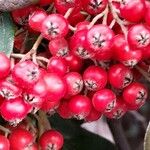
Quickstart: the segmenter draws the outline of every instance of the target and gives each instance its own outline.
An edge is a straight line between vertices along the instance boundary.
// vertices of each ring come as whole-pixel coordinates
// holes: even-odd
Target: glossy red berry
[[[29,24],[30,28],[31,28],[36,31],[41,32],[42,23],[45,19],[47,16],[46,12],[44,10],[40,9],[33,12],[33,13],[29,18]]]
[[[94,55],[93,51],[89,49],[87,45],[86,40],[87,29],[83,30],[81,30],[76,32],[71,39],[70,44],[70,46],[72,53],[81,58],[84,59],[92,58]]]
[[[30,88],[32,86],[40,79],[41,75],[40,70],[38,66],[39,65],[34,64],[32,61],[28,60],[27,61],[21,62],[20,62],[17,64],[15,66],[12,71],[12,75],[13,79],[18,86],[21,87],[26,88]]]
[[[129,29],[128,34],[128,42],[131,47],[135,49],[140,49],[146,47],[150,44],[150,29],[148,29],[145,25],[141,24],[137,24],[133,26]]]
[[[137,22],[141,20],[145,13],[145,1],[143,0],[131,0],[133,1],[129,0],[123,0],[125,1],[121,1],[120,4],[120,13],[121,17],[122,17],[127,20],[131,22]]]
[[[83,81],[82,77],[79,73],[75,72],[71,72],[67,73],[64,77],[64,80],[66,84],[67,88],[66,97],[68,97],[76,95],[80,93],[83,87]]]
[[[87,33],[86,40],[87,42],[87,46],[94,51],[100,52],[111,48],[112,42],[114,35],[113,31],[107,26],[100,24],[99,25],[95,25],[92,27],[91,28]]]
[[[83,22],[78,22],[80,23],[76,24],[76,28],[77,28],[76,32],[82,30],[88,29],[88,26],[90,22],[88,21],[81,21]]]
[[[51,115],[53,113],[54,113],[59,106],[60,102],[60,100],[53,101],[49,100],[46,100],[42,105],[41,110],[45,111],[46,112]]]
[[[83,76],[84,83],[86,87],[88,90],[97,91],[104,88],[106,86],[107,82],[107,72],[103,69],[101,67],[95,66],[91,66],[89,67],[84,71]]]
[[[20,96],[21,96],[22,90],[13,83],[10,82],[12,81],[3,80],[1,81],[0,82],[0,94],[3,98],[7,99],[7,100],[16,98]]]
[[[77,95],[73,97],[69,100],[69,104],[68,107],[73,117],[79,119],[79,120],[83,119],[87,116],[88,116],[92,108],[91,100],[87,97],[82,95]]]
[[[133,83],[129,85],[129,86],[124,89],[123,94],[123,98],[127,105],[131,110],[135,110],[141,107],[145,102],[148,96],[148,92],[146,88],[143,84],[137,82],[133,82]]]
[[[86,18],[87,17],[83,14],[79,12],[81,11],[77,9],[75,9],[68,18],[68,21],[70,25],[75,26],[76,26],[76,24],[81,22],[85,20]]]
[[[69,8],[73,8],[74,10],[73,11],[74,13],[78,12],[81,8],[81,1],[79,0],[57,0],[53,1],[56,2],[54,4],[57,11],[62,14],[64,15],[67,11]]]
[[[150,26],[150,2],[149,1],[145,1],[146,6],[146,10],[144,18],[145,18],[146,24]]]
[[[104,113],[104,114],[107,118],[114,119],[120,119],[128,110],[128,109],[122,98],[118,98],[116,102],[116,104],[114,108],[113,107],[112,111]]]
[[[72,54],[71,54],[66,57],[65,58],[66,61],[70,71],[80,71],[83,65],[83,63],[82,59],[81,59],[78,57]]]
[[[127,67],[122,64],[117,64],[112,66],[111,66],[108,72],[108,77],[110,84],[114,87],[118,89],[121,89],[127,86],[132,82],[133,78],[133,74],[131,70]]]
[[[10,150],[10,142],[9,141],[5,136],[1,135],[0,136],[0,150]]]
[[[64,97],[64,96],[66,93],[66,86],[65,82],[64,82],[62,77],[57,74],[53,73],[48,73],[44,75],[43,78],[46,84],[47,88],[47,99],[49,99],[51,101],[57,101]]]
[[[60,104],[58,108],[57,109],[57,113],[64,119],[70,119],[72,117],[71,112],[67,109],[68,107],[69,102],[67,100],[63,100]]]
[[[0,56],[0,65],[1,63],[0,68],[0,79],[4,78],[8,76],[10,71],[10,61],[8,57],[3,53],[1,51]]]
[[[100,13],[104,10],[108,2],[108,0],[84,0],[83,2],[82,0],[83,6],[86,12],[87,11],[89,14],[94,15]]]
[[[117,56],[118,61],[119,61],[126,66],[131,67],[131,68],[135,66],[136,64],[142,60],[143,54],[141,53],[144,53],[140,50],[135,50],[137,51],[130,49],[129,45],[124,45],[121,50],[116,53],[118,57]]]
[[[47,38],[49,40],[57,38],[60,38],[66,36],[68,32],[68,23],[67,19],[65,19],[62,15],[58,14],[49,14],[51,15],[47,16],[45,20],[43,21],[42,26],[42,30],[41,30],[43,37]]]
[[[94,94],[92,100],[93,105],[96,110],[102,113],[107,112],[109,112],[115,107],[116,103],[116,96],[114,92],[108,89],[103,89],[99,91]]]
[[[20,122],[21,120],[25,118],[31,109],[31,108],[28,104],[24,102],[22,98],[15,98],[17,99],[13,99],[8,101],[4,101],[2,105],[1,106],[0,111],[2,116],[5,120],[10,122],[12,124],[16,124]]]
[[[47,86],[44,80],[42,79],[44,78],[40,78],[37,83],[33,85],[33,87],[27,90],[26,91],[33,94],[38,95],[41,97],[45,98],[47,95]]]
[[[67,41],[66,42],[65,38],[56,38],[58,39],[54,39],[50,41],[49,46],[49,50],[52,55],[55,56],[65,57],[69,55],[69,47]]]
[[[9,136],[10,145],[10,149],[15,150],[30,149],[30,148],[33,143],[33,136],[29,131],[24,129],[19,128],[12,131],[12,132]],[[17,145],[16,143],[17,141]]]
[[[47,69],[48,72],[55,73],[61,76],[63,76],[67,73],[68,69],[66,61],[61,57],[51,57],[48,64]]]
[[[40,148],[41,146],[42,150],[49,150],[47,149],[52,150],[59,150],[63,147],[64,141],[63,135],[59,132],[55,130],[49,130],[45,132],[41,135],[41,136],[39,140]]]

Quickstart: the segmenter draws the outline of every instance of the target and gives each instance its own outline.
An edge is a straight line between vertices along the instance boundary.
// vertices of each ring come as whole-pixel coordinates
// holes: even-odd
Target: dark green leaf
[[[14,42],[14,38],[15,28],[11,17],[9,13],[0,13],[0,51],[4,52],[7,56],[11,56],[10,55],[13,49]]]
[[[101,150],[115,150],[115,149],[114,145],[110,143],[110,142],[99,136],[87,131],[80,127],[81,122],[80,122],[73,120],[65,120],[61,118],[57,115],[55,115],[51,117],[50,120],[52,127],[56,129],[61,132],[64,136],[65,140],[65,144],[64,145],[63,150]]]

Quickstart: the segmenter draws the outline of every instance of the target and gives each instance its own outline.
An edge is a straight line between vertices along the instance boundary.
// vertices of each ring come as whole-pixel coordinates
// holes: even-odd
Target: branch
[[[150,150],[150,122],[147,128],[144,140],[144,150]]]
[[[39,0],[0,0],[0,11],[4,12],[5,11],[10,11],[24,7],[29,5],[37,3]]]
[[[109,127],[113,135],[116,145],[117,149],[120,150],[131,150],[128,142],[124,134],[123,128],[122,127],[121,120],[107,120]]]

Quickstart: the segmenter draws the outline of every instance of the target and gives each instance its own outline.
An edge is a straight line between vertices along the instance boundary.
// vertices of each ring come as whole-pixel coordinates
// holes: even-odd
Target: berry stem
[[[117,20],[113,19],[109,26],[110,29],[111,27],[111,30],[114,26],[116,22],[116,21]]]
[[[16,58],[17,58],[21,59],[25,57],[25,54],[17,54],[13,53],[12,52],[11,57]],[[40,61],[42,61],[48,63],[50,61],[46,58],[41,56],[37,56],[36,59]]]
[[[108,12],[108,7],[106,6],[105,10],[101,13],[94,17],[92,21],[91,22],[88,27],[89,29],[101,18]]]
[[[31,55],[36,54],[37,50],[37,48],[38,48],[40,44],[43,39],[43,37],[41,34],[37,39],[32,48],[21,60],[22,61],[24,61],[31,58]]]
[[[15,32],[15,36],[17,36],[23,32],[24,30],[25,29],[21,28]]]
[[[10,133],[12,132],[10,130],[6,128],[1,125],[0,126],[0,130],[4,132],[6,136]]]
[[[74,27],[70,25],[69,24],[69,29],[74,32],[77,30],[76,27]]]
[[[32,123],[33,122],[31,118],[29,117],[26,118],[26,119],[29,126],[29,129],[30,127],[35,134],[37,132],[36,129]]]
[[[107,20],[109,11],[108,6],[107,4],[106,8],[105,15],[104,13],[102,24],[107,25]]]
[[[108,0],[110,9],[113,16],[113,17],[119,25],[120,26],[123,33],[124,33],[125,37],[127,37],[127,31],[126,27],[125,27],[123,22],[119,17],[116,11],[115,10],[115,9],[112,3],[112,0]]]
[[[150,82],[150,74],[143,70],[141,67],[137,66],[135,67],[143,76],[143,78],[144,76],[146,80]]]
[[[37,120],[38,128],[38,135],[39,139],[40,137],[44,132],[44,128],[41,122],[40,118],[37,114],[33,114],[36,120]]]
[[[131,149],[127,140],[124,134],[123,127],[122,129],[122,124],[120,119],[118,120],[109,120],[108,118],[107,122],[112,133],[117,147],[118,149],[119,150],[131,150]]]
[[[40,110],[39,112],[39,116],[41,120],[41,122],[43,125],[45,130],[50,130],[51,128],[51,126],[47,116],[46,113]]]
[[[65,18],[67,19],[73,11],[74,8],[69,8],[65,14],[64,17]]]
[[[149,143],[150,139],[150,122],[147,128],[144,140],[144,150],[149,150],[150,146],[150,141]]]
[[[46,11],[49,12],[51,12],[52,11],[54,7],[54,3],[52,3]]]

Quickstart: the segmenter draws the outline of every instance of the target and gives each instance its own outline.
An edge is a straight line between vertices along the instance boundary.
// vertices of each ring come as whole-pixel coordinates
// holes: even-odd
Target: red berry
[[[130,67],[134,67],[136,64],[142,60],[142,53],[143,49],[142,51],[140,50],[133,51],[128,45],[124,45],[120,51],[118,51],[117,55],[118,55],[117,59],[123,64],[126,66]]]
[[[40,9],[33,12],[33,13],[29,18],[29,26],[34,30],[40,32],[41,31],[42,23],[45,19],[47,16],[46,12],[44,10]]]
[[[10,142],[9,141],[5,136],[1,135],[0,136],[0,150],[10,150]]]
[[[84,0],[82,1],[83,5],[83,6],[85,10],[86,11],[90,14],[93,15],[101,13],[105,8],[108,2],[108,0]]]
[[[145,1],[146,5],[146,10],[145,15],[144,19],[145,17],[146,24],[150,26],[150,2],[149,1]]]
[[[41,32],[42,32],[43,37],[47,38],[49,40],[57,38],[60,38],[66,36],[66,35],[68,32],[68,22],[62,15],[58,14],[49,14],[51,15],[47,16],[45,20],[43,21],[42,26]]]
[[[89,49],[87,45],[86,40],[87,29],[83,30],[81,30],[76,32],[71,39],[70,44],[70,46],[72,53],[81,58],[84,59],[92,58],[94,56],[94,52],[93,54],[92,50]]]
[[[82,30],[88,29],[88,26],[90,22],[88,21],[81,21],[83,22],[78,22],[80,23],[76,24],[76,28],[77,28],[76,32]]]
[[[47,68],[48,72],[55,73],[61,76],[63,76],[67,73],[68,69],[66,61],[61,57],[51,57],[48,64]]]
[[[94,51],[100,52],[106,50],[110,49],[112,44],[112,42],[114,35],[113,31],[107,26],[100,24],[99,25],[95,25],[90,29],[89,30],[87,33],[86,39],[87,43],[87,46]]]
[[[39,67],[31,61],[30,60],[26,60],[28,61],[20,62],[17,64],[15,66],[12,71],[12,76],[14,80],[18,85],[19,87],[28,88],[32,87],[36,82],[40,79],[41,75]]]
[[[118,64],[111,66],[109,70],[108,75],[109,81],[112,86],[118,89],[121,89],[127,86],[131,83],[133,79],[133,75],[130,69],[122,64]]]
[[[75,72],[71,72],[67,73],[64,77],[64,81],[66,82],[67,88],[66,97],[68,97],[79,94],[81,91],[83,87],[83,81],[82,77],[79,73]]]
[[[7,100],[16,98],[20,96],[21,96],[22,90],[9,81],[3,80],[5,81],[1,80],[3,81],[0,81],[0,94],[3,98],[7,99]]]
[[[47,149],[54,150],[60,150],[62,148],[64,141],[63,135],[59,132],[55,130],[49,130],[45,132],[41,135],[41,136],[39,140],[40,148],[41,146],[42,150],[49,150]]]
[[[104,113],[104,114],[107,118],[114,119],[120,119],[127,111],[128,110],[126,104],[124,103],[122,98],[118,98],[116,102],[116,104],[114,108],[113,107],[112,111]]]
[[[60,100],[55,101],[47,100],[42,104],[41,110],[42,110],[48,113],[49,114],[54,113],[52,112],[56,112],[54,111],[59,107],[60,101]]]
[[[90,90],[97,91],[104,88],[106,86],[107,82],[107,72],[103,69],[101,67],[95,66],[91,66],[87,68],[84,72],[83,77],[84,83],[87,89]]]
[[[120,13],[121,17],[122,17],[127,20],[131,22],[137,22],[141,20],[145,13],[145,1],[143,0],[131,0],[133,1],[129,0],[123,0],[125,1],[121,1],[120,4]]]
[[[83,61],[78,57],[72,54],[71,54],[66,57],[65,58],[66,61],[70,71],[80,71],[83,65]]]
[[[1,51],[0,56],[0,65],[1,63],[0,68],[0,79],[4,78],[8,76],[10,71],[10,61],[8,57],[3,53]]]
[[[80,22],[85,20],[86,18],[87,17],[83,14],[79,12],[81,11],[77,9],[75,10],[74,10],[68,18],[69,25],[70,23],[72,26],[76,26],[77,23],[81,23]]]
[[[56,38],[58,39],[54,39],[49,42],[49,50],[50,52],[53,56],[64,57],[68,56],[69,52],[69,49],[67,41],[66,42],[65,38]]]
[[[124,89],[123,94],[123,98],[127,105],[128,106],[129,104],[129,108],[132,110],[135,110],[141,107],[145,102],[148,96],[148,92],[146,88],[143,84],[137,82],[133,82],[133,83],[129,85],[129,86]]]
[[[131,47],[135,49],[140,49],[146,47],[150,44],[150,31],[145,25],[141,24],[137,24],[133,26],[129,29],[128,34],[128,42]]]
[[[57,110],[57,113],[64,119],[70,119],[72,117],[71,112],[67,109],[68,107],[68,103],[69,105],[68,101],[63,100],[60,104]]]
[[[43,78],[46,84],[47,88],[47,99],[49,99],[51,101],[57,101],[64,97],[64,96],[66,93],[66,85],[62,78],[60,78],[62,77],[54,73],[48,73],[44,75]]]
[[[116,96],[114,92],[108,89],[103,89],[99,91],[94,94],[92,100],[93,105],[96,110],[102,113],[107,112],[109,112],[115,107],[116,103]]]
[[[54,5],[55,3],[55,7],[58,12],[64,15],[67,11],[69,8],[73,8],[74,9],[73,12],[75,13],[79,11],[81,7],[81,1],[79,0],[55,0],[54,3],[55,1]]]
[[[33,143],[33,135],[28,131],[24,129],[19,128],[14,130],[13,130],[9,137],[10,144],[10,148],[13,150],[19,150],[26,149],[30,149],[30,147]]]
[[[69,105],[68,106],[71,113],[73,117],[74,117],[80,120],[86,118],[84,117],[88,116],[91,110],[92,106],[90,99],[88,97],[81,95],[77,95],[73,97],[72,97],[69,102]]]
[[[24,119],[31,109],[31,107],[26,103],[21,99],[23,98],[15,98],[17,99],[13,99],[8,101],[4,101],[3,104],[2,104],[0,109],[2,117],[7,121],[8,121],[12,124],[16,124],[20,122],[23,118]]]

